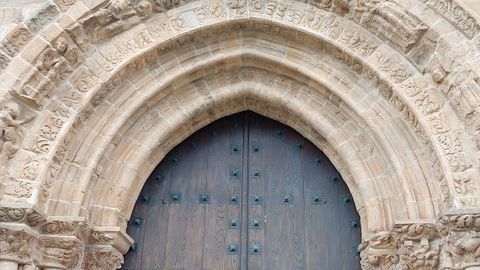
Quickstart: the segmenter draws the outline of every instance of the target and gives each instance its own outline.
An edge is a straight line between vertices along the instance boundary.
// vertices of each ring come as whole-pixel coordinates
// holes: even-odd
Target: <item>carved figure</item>
[[[473,113],[480,104],[480,78],[469,68],[465,66],[461,66],[452,71],[452,73],[446,78],[448,87],[446,93],[457,109],[462,116],[462,117],[466,118],[469,114]]]
[[[23,231],[15,231],[3,228],[0,228],[0,259],[14,260],[26,263],[30,262],[32,253],[32,236],[27,234]]]
[[[455,258],[456,257],[463,257],[462,261],[474,261],[480,257],[480,233],[473,231],[469,231],[464,234],[461,238],[456,241],[451,250]]]
[[[400,250],[400,260],[402,268],[408,270],[412,269],[423,270],[430,270],[435,269],[438,263],[439,257],[439,250],[438,246],[433,247],[429,244],[428,240],[425,239],[416,244],[411,241],[406,241],[404,245]]]
[[[135,15],[131,12],[127,14],[123,14],[126,10],[130,8],[131,5],[130,0],[110,0],[108,4],[103,8],[100,9],[96,12],[89,16],[85,19],[81,21],[82,24],[87,25],[96,22],[99,26],[104,26],[114,21],[117,21],[125,18],[125,16],[131,16]]]
[[[368,26],[378,31],[378,34],[383,35],[392,35],[388,37],[392,42],[405,49],[418,41],[428,27],[422,23],[419,19],[404,8],[395,3],[389,1],[375,0],[357,0],[355,7],[353,10],[355,19],[359,21],[360,23]]]
[[[177,6],[178,6],[182,5],[186,3],[186,0],[152,0],[155,11],[160,12],[164,12]]]
[[[80,21],[83,26],[92,30],[94,39],[95,41],[99,41],[115,35],[140,23],[144,19],[151,16],[153,12],[153,8],[151,3],[145,0],[133,6],[130,0],[110,0],[107,5],[88,17]]]
[[[20,125],[28,121],[29,120],[19,120],[18,118],[20,115],[20,109],[18,104],[12,102],[5,105],[0,112],[0,144],[1,152],[0,156],[5,157],[8,159],[12,158],[13,156],[19,149],[18,144],[22,133]]]
[[[78,55],[78,49],[75,47],[71,47],[66,39],[60,37],[55,43],[53,48],[48,48],[41,53],[35,65],[35,67],[40,73],[30,79],[27,85],[24,86],[20,95],[39,104],[39,95],[46,91],[51,83],[55,83],[59,80],[62,79],[72,71],[70,65],[74,65],[77,61]]]

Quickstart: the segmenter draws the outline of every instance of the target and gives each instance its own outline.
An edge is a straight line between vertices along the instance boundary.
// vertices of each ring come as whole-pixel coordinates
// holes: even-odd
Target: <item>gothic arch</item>
[[[136,199],[148,175],[168,151],[198,129],[223,116],[244,110],[252,110],[293,127],[325,152],[346,180],[362,218],[362,265],[367,270],[398,264],[409,269],[447,267],[472,267],[480,264],[477,257],[448,245],[477,237],[478,177],[478,106],[480,102],[480,80],[477,74],[480,42],[477,18],[462,3],[431,1],[381,1],[375,4],[342,0],[312,2],[247,0],[203,1],[126,1],[56,1],[47,5],[31,18],[11,29],[1,43],[0,56],[3,133],[2,164],[3,185],[0,191],[2,206],[0,219],[5,225],[5,232],[26,237],[25,247],[40,250],[39,255],[25,254],[21,258],[13,251],[5,258],[13,265],[35,264],[43,267],[74,268],[84,263],[84,268],[119,266],[131,240],[125,233],[126,223]],[[59,244],[77,251],[60,263],[47,254]],[[421,262],[417,252],[424,252],[430,258]]]

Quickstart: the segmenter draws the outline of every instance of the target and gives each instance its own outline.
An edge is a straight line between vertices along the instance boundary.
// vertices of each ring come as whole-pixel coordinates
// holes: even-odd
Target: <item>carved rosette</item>
[[[32,257],[34,249],[36,242],[36,237],[27,229],[22,226],[9,226],[10,228],[6,227],[0,228],[0,260],[9,260],[17,262],[20,264],[30,264],[32,261]]]
[[[124,261],[123,255],[113,247],[109,245],[102,245],[98,246],[91,246],[86,248],[85,253],[85,257],[83,261],[83,269],[88,270],[109,270],[120,269]]]
[[[43,267],[49,267],[63,269],[76,269],[82,257],[84,247],[82,242],[78,238],[71,236],[58,236],[42,235],[39,239],[39,265]]]

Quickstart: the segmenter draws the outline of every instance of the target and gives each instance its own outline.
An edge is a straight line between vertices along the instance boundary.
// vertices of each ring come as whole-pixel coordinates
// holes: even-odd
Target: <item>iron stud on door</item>
[[[281,204],[292,204],[294,200],[294,198],[293,194],[286,193],[282,193],[284,194],[281,194]]]
[[[238,244],[228,244],[227,247],[227,254],[230,255],[236,255],[238,254],[240,249]]]
[[[257,193],[253,193],[255,194],[251,194],[250,197],[251,204],[256,205],[261,205],[263,201],[263,194]]]
[[[181,203],[182,198],[182,194],[177,192],[173,192],[172,194],[171,192],[169,199],[170,203],[177,204]]]
[[[210,202],[210,195],[208,194],[200,194],[199,197],[199,203],[202,204],[209,204]]]
[[[241,173],[240,169],[236,168],[232,169],[230,169],[230,174],[229,172],[230,178],[231,179],[237,180],[240,179]]]
[[[249,250],[249,254],[252,255],[260,255],[262,252],[262,248],[261,244],[257,243],[254,243],[250,244]]]
[[[262,228],[262,222],[260,218],[254,218],[250,220],[249,225],[250,229],[258,230]]]
[[[230,218],[228,222],[228,228],[231,229],[238,229],[240,224],[240,222],[239,218]]]
[[[313,195],[311,200],[312,204],[317,205],[323,205],[327,203],[326,199],[325,199],[320,195]]]
[[[239,194],[232,194],[234,195],[230,195],[230,197],[228,199],[228,203],[234,205],[239,205],[240,203],[240,198]]]

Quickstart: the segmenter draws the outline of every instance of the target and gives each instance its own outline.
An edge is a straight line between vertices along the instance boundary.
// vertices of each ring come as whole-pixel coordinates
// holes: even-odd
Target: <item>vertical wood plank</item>
[[[265,174],[265,165],[263,161],[265,160],[265,142],[263,139],[265,133],[263,119],[253,114],[248,114],[248,121],[249,126],[248,131],[249,147],[248,158],[248,162],[245,179],[248,180],[248,191],[247,200],[245,203],[248,207],[247,216],[245,221],[248,238],[245,249],[248,260],[248,269],[275,269],[267,265],[265,247],[266,249],[265,234],[268,225],[265,222],[266,217],[265,208],[265,202],[267,198],[265,193],[266,184],[265,180],[268,174]],[[254,219],[258,219],[261,223],[261,228],[257,229],[251,229],[249,224]],[[262,248],[260,254],[252,254],[252,245],[258,245]],[[258,170],[260,174],[258,177],[251,177],[253,170]],[[254,196],[258,196],[262,201],[258,203],[254,202]]]
[[[217,269],[234,270],[239,269],[240,262],[239,258],[239,254],[228,254],[227,249],[227,245],[232,244],[239,245],[241,232],[240,223],[241,216],[240,205],[233,204],[228,202],[230,196],[234,194],[240,194],[242,182],[240,177],[237,179],[231,179],[229,174],[231,169],[242,168],[242,157],[243,119],[238,115],[234,115],[223,119],[214,124],[210,129],[214,131],[209,142],[209,152],[207,157],[208,161],[207,182],[206,190],[211,197],[210,205],[206,205],[206,213],[204,242],[203,269]],[[229,228],[229,223],[233,219],[238,219],[236,228]]]
[[[203,242],[205,219],[205,205],[199,203],[199,198],[200,194],[205,192],[207,165],[207,161],[204,157],[208,154],[207,134],[204,132],[200,132],[187,139],[187,143],[179,145],[172,154],[168,162],[172,162],[173,168],[171,187],[171,193],[180,193],[182,197],[180,203],[175,203],[169,202],[169,211],[168,228],[165,261],[164,267],[167,269],[201,269],[203,260]],[[198,145],[198,149],[192,149],[191,144],[192,142]]]
[[[143,191],[139,199],[140,200],[139,204],[143,204],[147,206],[147,213],[144,228],[146,235],[143,240],[142,251],[143,260],[142,261],[142,267],[137,269],[161,269],[165,260],[165,252],[168,230],[168,210],[169,206],[168,203],[170,191],[171,178],[170,169],[171,164],[167,162],[162,162],[155,169],[149,178],[148,182]]]
[[[358,214],[355,207],[351,194],[343,180],[337,185],[340,202],[339,200],[339,212],[338,210],[339,220],[338,227],[340,228],[341,232],[339,236],[339,243],[341,251],[339,255],[342,263],[341,269],[347,270],[351,269],[353,270],[360,269],[360,259],[358,254],[356,254],[356,249],[361,241],[361,231]]]
[[[335,257],[338,255],[335,242],[329,242],[338,234],[336,214],[338,203],[338,198],[335,184],[329,178],[331,174],[326,156],[309,143],[306,145],[304,153],[304,164],[303,162],[305,180],[304,184],[305,194],[305,227],[306,259],[307,269],[317,269],[322,270],[337,269],[336,261]],[[318,198],[318,202],[313,202],[314,196]]]
[[[274,269],[291,269],[293,270],[304,269],[304,217],[302,157],[303,147],[303,138],[298,134],[289,128],[277,122],[270,121],[265,119],[265,133],[262,139],[264,142],[264,153],[265,157],[260,161],[265,169],[265,181],[267,186],[266,197],[266,214],[267,218],[266,227],[266,241],[265,252],[267,265]]]
[[[127,233],[134,239],[134,243],[129,251],[125,257],[124,269],[141,269],[142,263],[144,256],[148,256],[149,251],[148,250],[149,246],[144,243],[145,235],[148,235],[148,231],[145,230],[145,224],[148,219],[150,213],[148,211],[148,205],[142,202],[142,198],[148,191],[152,185],[152,180],[151,182],[149,178],[146,182],[135,205],[134,209],[130,218]]]

